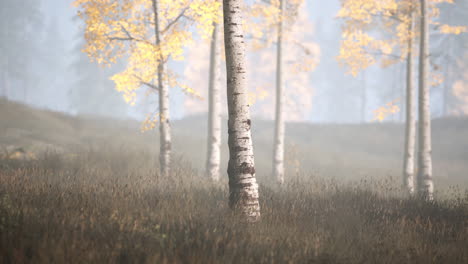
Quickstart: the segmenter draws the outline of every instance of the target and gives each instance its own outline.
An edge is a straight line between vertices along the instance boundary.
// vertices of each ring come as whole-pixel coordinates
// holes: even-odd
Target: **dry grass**
[[[463,121],[443,121],[448,130],[435,132],[457,136],[458,145],[448,139],[434,142],[439,155],[445,154],[450,157],[436,160],[436,166],[454,166],[452,181],[460,187],[444,188],[445,197],[431,204],[405,197],[399,191],[399,170],[393,173],[398,148],[386,141],[399,129],[397,125],[359,127],[307,126],[298,124],[291,126],[288,151],[288,185],[281,189],[276,188],[268,174],[269,162],[269,125],[260,122],[254,132],[260,185],[262,222],[247,226],[233,216],[227,206],[226,176],[219,184],[211,183],[200,174],[204,155],[203,136],[199,136],[205,123],[196,119],[175,123],[175,149],[184,155],[176,155],[172,178],[164,179],[157,176],[156,154],[147,142],[156,140],[154,135],[135,132],[136,125],[128,122],[109,121],[105,123],[90,119],[77,119],[57,114],[29,109],[8,103],[8,110],[18,106],[24,113],[11,119],[5,118],[0,127],[6,132],[0,139],[0,144],[16,144],[27,149],[38,142],[47,143],[48,148],[36,153],[37,160],[22,160],[0,159],[0,263],[468,263],[468,193],[461,172],[465,171],[463,133],[467,127]],[[30,136],[16,137],[12,130],[25,130],[34,128],[35,142]],[[378,144],[381,137],[385,138],[380,146],[364,143],[371,142]],[[45,119],[27,118],[31,113]]]
[[[468,263],[468,195],[459,194],[458,198],[430,204],[400,197],[397,190],[390,189],[382,182],[363,182],[345,186],[335,182],[314,177],[297,179],[281,191],[265,185],[261,186],[262,221],[254,225],[244,225],[232,215],[226,205],[227,197],[226,183],[212,184],[200,176],[183,160],[178,159],[175,174],[169,179],[161,179],[153,169],[148,155],[143,153],[127,153],[115,151],[111,153],[87,152],[71,160],[50,153],[33,162],[8,161],[0,175],[0,262],[7,263],[264,263]],[[386,190],[385,197],[377,193],[379,186]]]

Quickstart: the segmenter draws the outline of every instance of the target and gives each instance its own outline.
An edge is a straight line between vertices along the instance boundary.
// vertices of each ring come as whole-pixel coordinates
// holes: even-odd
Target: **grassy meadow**
[[[0,100],[0,263],[468,263],[468,119],[453,119],[433,120],[433,153],[436,202],[428,203],[407,197],[401,191],[401,160],[403,144],[403,124],[287,124],[287,175],[285,188],[278,188],[271,176],[272,122],[257,120],[253,122],[253,136],[263,221],[253,224],[245,224],[233,215],[227,205],[228,194],[226,168],[227,146],[223,145],[223,179],[218,183],[211,183],[203,174],[206,150],[206,120],[202,117],[193,117],[174,122],[173,172],[170,178],[158,177],[158,131],[140,133],[138,122],[89,117],[73,117]]]

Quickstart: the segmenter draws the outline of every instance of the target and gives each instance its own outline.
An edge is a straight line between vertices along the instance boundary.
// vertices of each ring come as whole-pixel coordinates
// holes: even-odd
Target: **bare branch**
[[[134,74],[133,76],[140,81],[141,84],[146,86],[157,91],[159,91],[159,87],[158,86],[148,82],[143,81],[143,79],[138,76]]]
[[[125,37],[108,37],[108,40],[115,41],[113,40],[124,41],[131,41],[136,39]]]
[[[132,37],[128,30],[120,23],[118,24],[120,25],[123,32],[130,38]]]
[[[293,43],[302,49],[306,55],[311,55],[312,53],[310,49],[300,42],[296,40],[295,39]]]
[[[142,82],[140,83],[148,87],[157,91],[159,91],[159,87],[153,84],[146,82]]]
[[[182,12],[172,21],[168,24],[167,25],[164,29],[160,31],[162,35],[163,34],[166,33],[169,29],[183,17],[185,17],[184,15],[186,11],[189,8],[187,7],[185,8],[184,8]]]
[[[394,54],[389,54],[381,52],[373,51],[373,52],[366,50],[365,49],[366,54],[378,56],[387,56],[397,59],[401,60],[401,56]]]
[[[132,36],[128,30],[121,24],[120,25],[123,32],[126,36],[127,37],[108,37],[109,40],[114,41],[112,40],[125,41],[135,41],[145,43],[149,45],[151,45],[153,44],[143,39],[136,38]]]

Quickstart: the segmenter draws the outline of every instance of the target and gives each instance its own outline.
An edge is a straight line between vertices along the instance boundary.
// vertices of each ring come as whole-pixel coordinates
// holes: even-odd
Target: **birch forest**
[[[0,0],[0,263],[468,263],[468,0],[64,0]]]

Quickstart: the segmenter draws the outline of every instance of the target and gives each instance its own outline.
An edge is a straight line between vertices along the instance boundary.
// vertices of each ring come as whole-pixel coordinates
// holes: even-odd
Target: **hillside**
[[[352,124],[318,124],[292,123],[287,125],[287,133],[286,146],[288,175],[305,174],[310,173],[342,180],[369,178],[383,179],[391,176],[399,182],[403,141],[403,124],[375,123],[362,125]],[[95,117],[74,117],[51,111],[36,109],[17,103],[0,100],[0,148],[3,152],[12,151],[19,148],[37,155],[49,151],[67,154],[74,154],[91,149],[104,148],[124,150],[129,148],[149,153],[157,161],[158,130],[141,133],[139,122],[107,119]],[[468,186],[468,180],[466,176],[468,156],[468,118],[452,118],[433,120],[433,152],[435,181],[437,186],[459,185],[464,187]],[[206,148],[205,143],[206,139],[205,135],[206,119],[200,115],[173,122],[174,134],[174,153],[190,162],[194,168],[203,171]],[[272,132],[272,122],[257,119],[253,124],[253,136],[258,176],[262,181],[269,182]],[[223,144],[223,161],[227,159],[227,146]],[[223,142],[227,142],[224,122]]]
[[[233,214],[228,205],[227,176],[218,184],[202,176],[205,152],[204,121],[202,117],[194,117],[174,122],[174,158],[170,177],[159,177],[157,165],[157,132],[141,133],[137,122],[87,117],[73,117],[48,111],[34,109],[15,103],[0,101],[0,144],[9,155],[0,156],[0,263],[360,263],[468,263],[468,228],[468,197],[466,177],[466,119],[435,120],[434,132],[435,202],[428,202],[402,195],[400,184],[401,124],[337,125],[288,124],[286,184],[279,188],[269,176],[272,122],[254,121],[254,138],[260,193],[261,221],[247,225]],[[445,188],[457,184],[463,188]],[[224,145],[223,160],[227,157]]]

